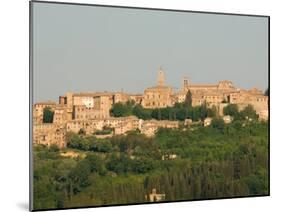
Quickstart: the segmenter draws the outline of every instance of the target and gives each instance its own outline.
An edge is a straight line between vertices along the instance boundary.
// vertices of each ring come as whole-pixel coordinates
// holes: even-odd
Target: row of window
[[[146,103],[146,106],[164,106],[165,108],[166,104],[167,103],[162,103],[162,104],[159,102],[154,102],[154,101],[151,103]]]
[[[164,96],[159,95],[161,94],[155,95],[157,94],[153,94],[151,95],[146,95],[147,99],[151,99],[159,97],[158,98],[160,99],[164,97]]]
[[[90,107],[87,107],[83,108],[77,108],[78,113],[79,112],[82,111],[82,112],[87,110],[91,110],[94,109]]]
[[[222,99],[222,97],[220,96],[205,96],[205,98],[210,99]]]
[[[265,98],[257,98],[257,101],[260,102],[266,102],[268,100]]]
[[[74,119],[85,119],[83,118],[88,119],[92,119],[95,118],[93,119],[102,118],[106,118],[106,116],[102,115],[84,115],[86,116],[82,115],[76,115],[76,118]]]

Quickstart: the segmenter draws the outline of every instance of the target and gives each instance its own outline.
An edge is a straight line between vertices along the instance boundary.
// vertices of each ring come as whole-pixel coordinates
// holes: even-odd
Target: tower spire
[[[160,66],[158,71],[157,78],[157,86],[163,86],[164,84],[165,79],[164,74],[162,67],[163,66]]]

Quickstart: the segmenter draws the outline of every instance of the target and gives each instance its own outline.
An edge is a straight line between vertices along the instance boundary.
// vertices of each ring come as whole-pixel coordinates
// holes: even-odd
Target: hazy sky
[[[253,87],[265,90],[268,86],[268,26],[267,19],[263,17],[255,17],[179,12],[156,11],[148,10],[84,6],[41,3],[33,3],[34,24],[33,33],[34,56],[33,60],[34,68],[34,101],[58,100],[58,96],[70,91],[77,92],[106,91],[118,91],[123,90],[130,93],[142,93],[145,88],[156,84],[156,76],[158,67],[162,64],[167,84],[180,89],[182,76],[188,76],[191,83],[216,83],[221,80],[231,80],[238,87],[247,89]]]

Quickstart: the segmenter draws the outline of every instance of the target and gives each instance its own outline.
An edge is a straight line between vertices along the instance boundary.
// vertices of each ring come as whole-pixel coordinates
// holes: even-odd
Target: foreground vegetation
[[[129,101],[125,103],[117,103],[113,104],[111,111],[111,115],[115,117],[124,117],[132,115],[144,120],[154,119],[159,120],[174,120],[183,121],[186,119],[190,119],[195,122],[200,121],[204,121],[205,118],[210,117],[210,118],[219,117],[217,109],[215,106],[211,107],[207,107],[206,102],[199,106],[191,106],[191,103],[188,101],[181,103],[177,103],[171,107],[159,108],[151,109],[143,108],[141,104],[137,104],[133,101]],[[228,104],[223,111],[224,115],[228,115],[232,116],[236,120],[244,120],[247,118],[258,119],[258,116],[252,105],[246,106],[243,110],[239,111],[237,104]]]
[[[166,194],[165,201],[203,199],[209,198],[232,197],[254,195],[268,195],[268,123],[262,122],[237,120],[230,124],[214,124],[209,127],[194,126],[186,129],[160,129],[154,138],[148,138],[137,132],[132,132],[125,136],[116,136],[105,139],[98,139],[94,136],[88,136],[73,134],[68,134],[68,148],[60,151],[56,146],[47,147],[39,146],[34,146],[34,209],[74,207],[147,202],[145,195],[149,194],[153,188],[157,188],[157,192]],[[73,158],[60,156],[62,151],[74,151],[82,156]],[[176,155],[176,159],[168,160],[168,155]]]

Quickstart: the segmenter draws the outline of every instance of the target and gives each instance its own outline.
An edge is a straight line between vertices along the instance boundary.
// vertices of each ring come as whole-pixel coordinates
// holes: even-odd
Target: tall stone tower
[[[184,76],[182,79],[182,84],[183,88],[182,86],[183,90],[187,89],[189,84],[189,80],[188,77]]]
[[[67,106],[72,107],[73,105],[73,93],[69,92],[67,92],[66,97]]]
[[[165,76],[164,78],[164,73],[161,66],[160,67],[158,71],[157,78],[157,86],[164,86]]]

